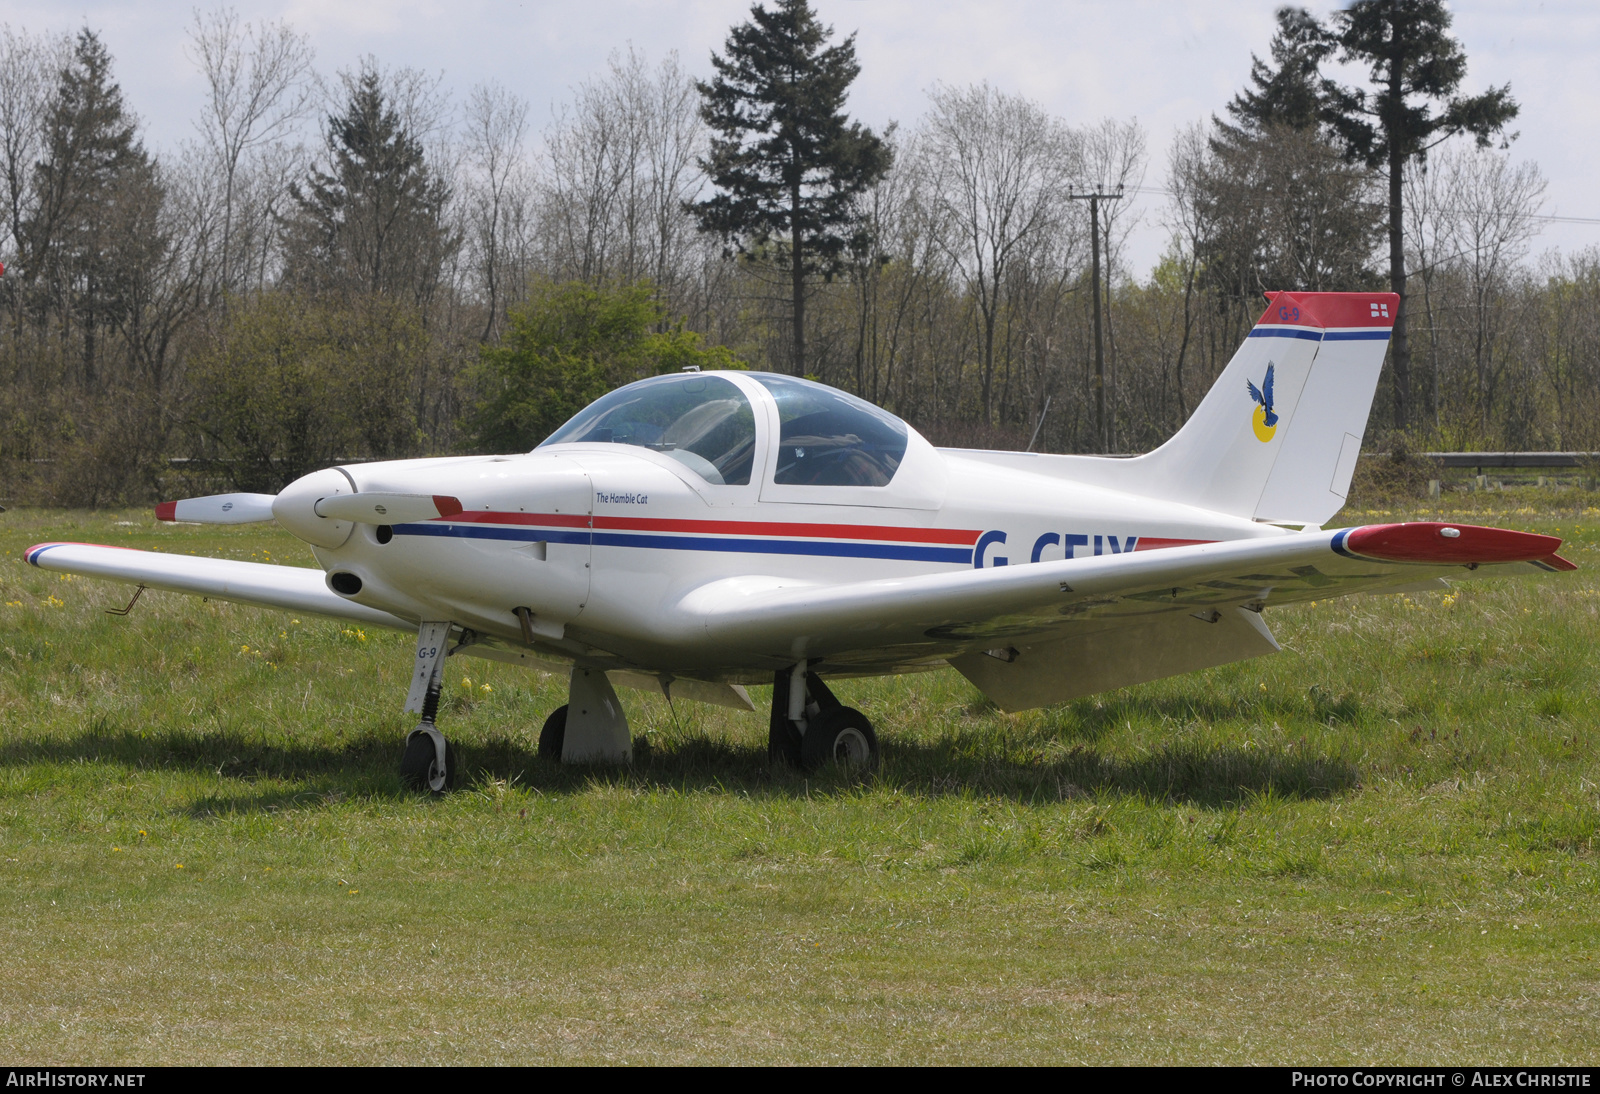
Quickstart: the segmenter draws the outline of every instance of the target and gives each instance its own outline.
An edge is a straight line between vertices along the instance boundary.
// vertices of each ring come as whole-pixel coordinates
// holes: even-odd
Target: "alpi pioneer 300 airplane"
[[[614,684],[754,710],[742,684],[773,681],[770,753],[799,765],[876,761],[879,743],[866,717],[836,701],[823,679],[954,667],[1003,709],[1015,711],[1276,651],[1262,609],[1310,599],[1438,585],[1443,577],[1573,569],[1553,537],[1454,524],[1410,523],[1321,530],[1345,500],[1398,302],[1391,294],[1279,293],[1186,425],[1160,449],[1131,459],[937,449],[891,413],[826,386],[785,376],[739,371],[674,374],[637,381],[598,399],[527,455],[423,459],[334,467],[302,477],[277,495],[233,494],[163,504],[162,520],[233,523],[273,520],[310,545],[321,571],[67,543],[35,545],[26,555],[38,567],[417,632],[418,640],[407,709],[422,714],[403,751],[402,774],[414,786],[443,792],[455,778],[453,750],[434,724],[445,656],[467,654],[570,675],[569,701],[546,720],[538,749],[565,762],[629,760],[631,736]]]

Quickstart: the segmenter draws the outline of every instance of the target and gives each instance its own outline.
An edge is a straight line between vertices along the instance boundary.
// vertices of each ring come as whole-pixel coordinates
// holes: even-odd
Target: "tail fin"
[[[1125,463],[1142,465],[1128,471],[1143,492],[1253,519],[1320,525],[1343,507],[1400,298],[1390,293],[1284,293],[1269,294],[1269,307],[1184,427],[1161,448]]]

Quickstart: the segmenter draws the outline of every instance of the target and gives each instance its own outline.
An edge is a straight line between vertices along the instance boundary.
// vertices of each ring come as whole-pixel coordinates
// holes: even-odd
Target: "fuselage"
[[[688,593],[713,581],[728,594],[887,579],[1283,534],[1282,528],[1073,480],[1067,457],[1008,457],[934,448],[915,431],[868,404],[797,416],[791,412],[794,380],[730,372],[647,380],[667,392],[673,384],[726,380],[714,412],[727,433],[736,389],[744,434],[700,447],[729,473],[672,440],[593,440],[614,431],[595,427],[572,441],[556,437],[527,455],[380,462],[316,473],[345,476],[357,490],[435,494],[459,499],[463,513],[394,527],[354,524],[341,544],[312,548],[337,592],[360,586],[349,598],[411,620],[446,619],[475,632],[570,659],[612,659],[621,667],[736,682],[765,680],[795,657],[791,650],[721,648],[701,634],[679,605]],[[832,663],[840,672],[881,673],[931,668],[962,646],[932,638],[918,647],[837,652]],[[893,432],[851,423],[848,415],[869,410],[905,432],[902,451]],[[820,456],[833,462],[817,471],[804,464]],[[708,434],[704,413],[689,433]]]

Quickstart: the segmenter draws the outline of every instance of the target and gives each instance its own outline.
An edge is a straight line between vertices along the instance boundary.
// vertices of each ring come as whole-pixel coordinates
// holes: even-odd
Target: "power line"
[[[1522,214],[1522,218],[1552,223],[1583,225],[1600,225],[1600,217],[1584,217],[1555,214]],[[1134,193],[1148,195],[1168,197],[1175,196],[1174,192],[1166,188],[1140,185],[1129,189]],[[1485,215],[1490,210],[1470,210],[1477,215]],[[1386,208],[1386,203],[1367,203],[1379,208]]]

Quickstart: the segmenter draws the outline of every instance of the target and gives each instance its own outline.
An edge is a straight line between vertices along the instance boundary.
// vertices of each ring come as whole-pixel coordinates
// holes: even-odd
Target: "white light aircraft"
[[[1279,293],[1188,422],[1164,446],[1135,459],[938,449],[892,414],[826,386],[782,375],[732,371],[664,375],[629,384],[595,401],[529,454],[366,463],[315,471],[274,495],[232,494],[164,504],[161,519],[223,524],[273,520],[309,545],[320,570],[64,543],[35,545],[26,559],[45,569],[402,629],[419,635],[406,710],[422,715],[406,742],[400,771],[409,784],[439,793],[453,785],[455,753],[434,724],[445,656],[461,653],[570,675],[569,701],[545,721],[538,751],[560,761],[628,761],[632,742],[614,684],[754,710],[742,684],[773,682],[770,754],[806,768],[835,760],[875,764],[879,743],[867,718],[835,700],[823,678],[908,673],[951,665],[1010,712],[1277,651],[1262,609],[1306,600],[1436,586],[1446,577],[1574,569],[1553,537],[1455,524],[1411,523],[1322,530],[1345,501],[1398,301],[1390,294]]]

